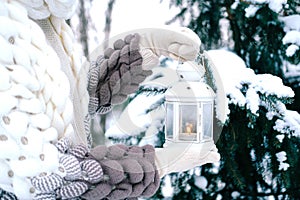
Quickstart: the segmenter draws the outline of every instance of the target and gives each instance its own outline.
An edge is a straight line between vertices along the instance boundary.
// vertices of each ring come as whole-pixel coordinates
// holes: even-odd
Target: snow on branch
[[[239,3],[245,3],[249,5],[245,10],[245,16],[248,17],[254,17],[257,11],[262,7],[266,5],[273,11],[277,13],[281,11],[282,11],[283,7],[287,4],[287,0],[237,0],[231,5],[232,9],[236,8]]]
[[[271,121],[275,115],[278,118],[275,123],[274,130],[275,130],[281,133],[290,133],[294,136],[300,137],[300,117],[299,112],[287,110],[284,104],[291,103],[294,93],[290,87],[285,86],[280,78],[269,74],[255,74],[253,70],[246,68],[245,64],[242,59],[233,53],[223,50],[212,50],[208,52],[219,71],[223,80],[225,91],[228,98],[229,104],[233,104],[242,108],[246,108],[254,117],[259,115],[258,111],[262,106],[267,110],[266,117]]]

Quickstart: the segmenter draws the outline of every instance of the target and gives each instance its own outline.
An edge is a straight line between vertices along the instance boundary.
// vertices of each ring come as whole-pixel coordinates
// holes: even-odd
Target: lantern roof
[[[195,81],[180,81],[178,82],[177,82],[168,89],[165,94],[166,101],[185,102],[193,102],[206,101],[210,101],[214,100],[215,96],[215,94],[211,87],[203,82]]]

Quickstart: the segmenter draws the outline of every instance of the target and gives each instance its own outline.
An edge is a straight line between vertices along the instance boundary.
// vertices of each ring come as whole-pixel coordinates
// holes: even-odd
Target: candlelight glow
[[[186,124],[186,133],[189,135],[191,135],[193,128],[193,124],[188,122]]]

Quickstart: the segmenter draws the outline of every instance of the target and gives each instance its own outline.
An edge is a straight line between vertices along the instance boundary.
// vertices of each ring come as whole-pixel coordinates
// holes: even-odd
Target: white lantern
[[[215,94],[211,87],[202,81],[202,73],[199,73],[199,65],[197,69],[194,63],[188,63],[188,65],[184,65],[178,70],[179,80],[166,91],[165,96],[166,117],[165,124],[165,137],[167,142],[190,142],[199,143],[211,140],[213,140],[213,130],[214,108],[214,104]]]

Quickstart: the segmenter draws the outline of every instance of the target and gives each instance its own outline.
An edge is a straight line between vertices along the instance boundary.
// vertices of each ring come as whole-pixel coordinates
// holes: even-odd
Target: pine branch
[[[164,24],[169,25],[173,23],[177,20],[183,21],[184,19],[184,14],[189,10],[186,8],[182,8],[180,12],[175,16]]]
[[[152,95],[153,96],[160,94],[164,94],[166,92],[167,88],[158,88],[154,87],[140,86],[139,88],[131,98],[130,96],[129,102],[130,102],[135,99],[138,95],[143,94],[147,95],[148,96]]]
[[[146,109],[145,114],[147,114],[154,110],[155,110],[163,105],[164,105],[165,101],[165,98],[164,97],[160,99],[150,106],[150,108]]]

